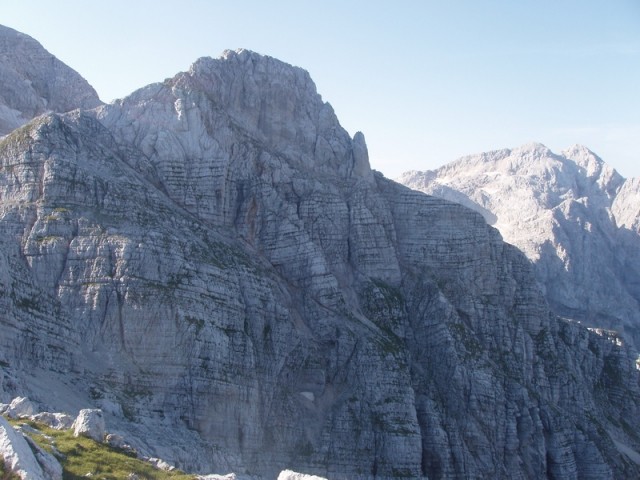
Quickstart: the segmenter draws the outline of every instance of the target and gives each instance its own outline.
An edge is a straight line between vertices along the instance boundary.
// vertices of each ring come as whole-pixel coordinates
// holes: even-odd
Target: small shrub
[[[4,461],[1,457],[0,460],[0,480],[21,480],[19,476],[16,474],[10,471],[5,465]]]

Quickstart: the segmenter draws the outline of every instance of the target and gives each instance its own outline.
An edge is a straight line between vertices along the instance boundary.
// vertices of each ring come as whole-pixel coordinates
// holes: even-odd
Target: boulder
[[[23,435],[13,429],[6,419],[0,417],[0,458],[4,463],[5,469],[17,474],[21,479],[36,480],[58,480],[62,478],[62,469],[55,459],[50,455],[43,452],[38,448],[32,449]],[[39,460],[44,460],[45,465],[44,469]]]
[[[29,417],[30,420],[43,424],[51,428],[58,430],[62,430],[71,428],[74,422],[73,417],[69,415],[64,413],[59,413],[41,412],[36,414]]]
[[[105,443],[111,447],[117,449],[124,451],[128,454],[133,456],[137,456],[137,452],[135,448],[134,448],[125,441],[123,437],[117,434],[107,434],[105,437]]]
[[[45,478],[52,480],[62,480],[63,469],[60,463],[54,455],[46,451],[28,436],[24,435],[24,437],[35,456],[39,464],[43,471]]]
[[[107,434],[105,438],[105,443],[110,446],[110,447],[119,449],[123,449],[127,446],[125,441],[123,437],[119,435],[115,434]]]
[[[32,402],[28,398],[24,397],[17,397],[13,399],[5,413],[7,415],[11,418],[23,418],[28,417],[34,414],[35,408]]]
[[[85,409],[80,410],[79,414],[72,426],[75,437],[84,436],[92,439],[98,442],[103,442],[105,434],[105,423],[102,411],[99,409]]]
[[[149,464],[150,463],[155,467],[161,470],[166,471],[170,471],[175,470],[175,466],[174,466],[167,462],[163,460],[158,458],[153,457],[148,459]]]
[[[295,472],[290,470],[285,470],[279,473],[278,480],[327,480],[326,478],[313,475],[304,474]]]

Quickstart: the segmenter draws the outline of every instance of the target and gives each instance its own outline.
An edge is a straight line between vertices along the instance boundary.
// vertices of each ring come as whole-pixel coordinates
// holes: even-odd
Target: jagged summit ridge
[[[311,175],[328,175],[374,183],[364,136],[358,132],[352,140],[340,125],[330,105],[323,102],[307,72],[275,59],[244,50],[227,52],[220,58],[201,58],[186,72],[181,73],[161,84],[155,84],[137,91],[130,96],[97,109],[97,118],[106,126],[141,149],[148,161],[147,170],[155,182],[160,182],[172,198],[190,211],[222,224],[233,220],[226,208],[234,200],[227,200],[231,170],[241,177],[259,176],[270,182],[283,182],[295,171],[306,170]]]
[[[272,58],[244,49],[234,51],[228,50],[218,58],[205,57],[196,61],[187,72],[178,74],[154,92],[143,90],[142,99],[135,94],[117,105],[104,107],[108,112],[124,104],[129,111],[136,102],[135,112],[144,118],[143,110],[162,108],[158,104],[165,103],[165,108],[171,106],[173,111],[166,110],[167,119],[158,119],[157,123],[176,121],[191,135],[215,136],[213,128],[225,120],[231,128],[240,128],[255,141],[264,144],[279,155],[313,169],[337,172],[344,176],[357,172],[370,182],[372,178],[363,135],[359,134],[354,142],[340,125],[330,104],[323,101],[307,71]],[[106,113],[102,118],[107,122],[110,113]],[[137,119],[141,124],[145,118]]]
[[[467,197],[467,205],[500,214],[496,220],[489,215],[487,220],[496,225],[508,241],[515,242],[520,227],[512,224],[519,219],[526,220],[540,211],[553,209],[568,201],[580,201],[588,198],[590,202],[597,202],[599,206],[610,206],[613,198],[625,181],[616,171],[585,147],[575,146],[557,155],[541,144],[533,143],[518,148],[500,150],[464,157],[434,171],[419,172],[415,171],[405,173],[399,179],[402,183],[413,186],[423,185],[431,190],[453,188]],[[512,195],[510,203],[501,201],[507,192]]]
[[[48,52],[33,38],[7,27],[0,25],[0,135],[6,134],[38,115],[48,111],[65,112],[78,108],[92,108],[101,104],[96,92],[80,75]]]
[[[301,71],[266,57],[243,52],[196,62],[200,66],[99,109],[42,116],[0,142],[0,226],[10,234],[0,238],[2,265],[10,265],[0,297],[3,307],[1,336],[2,398],[25,394],[46,411],[73,411],[90,406],[100,407],[109,421],[140,453],[169,460],[188,470],[228,472],[271,479],[286,467],[330,478],[617,478],[638,476],[639,468],[623,453],[640,451],[638,373],[629,352],[611,335],[594,332],[551,314],[526,258],[472,210],[401,186],[369,170],[363,135],[348,136]],[[46,348],[29,350],[34,336]],[[29,296],[11,295],[23,285]]]
[[[407,186],[459,202],[482,213],[489,222],[499,229],[505,240],[521,248],[535,264],[538,278],[551,304],[558,313],[593,325],[627,332],[627,338],[639,344],[640,317],[636,284],[638,268],[635,264],[639,244],[636,229],[639,208],[637,182],[626,180],[588,148],[576,145],[557,155],[538,143],[510,150],[501,150],[463,158],[434,171],[405,173],[399,180]]]

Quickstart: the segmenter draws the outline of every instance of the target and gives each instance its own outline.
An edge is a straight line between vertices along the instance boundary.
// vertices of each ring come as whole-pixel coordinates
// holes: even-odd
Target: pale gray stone
[[[481,213],[489,223],[498,229],[506,241],[520,248],[534,264],[537,277],[553,310],[561,316],[573,319],[590,326],[616,330],[629,342],[638,347],[640,343],[640,193],[638,179],[626,180],[587,148],[577,145],[557,155],[541,144],[530,144],[511,150],[503,150],[465,157],[434,171],[405,173],[399,180],[409,187],[463,204]]]
[[[0,136],[4,135],[44,112],[65,112],[78,108],[92,108],[101,104],[95,90],[76,72],[48,52],[33,38],[7,27],[0,25]]]
[[[88,437],[98,442],[103,442],[105,435],[105,423],[102,411],[99,409],[81,409],[72,426],[75,437],[82,436]]]
[[[323,477],[298,473],[290,470],[283,470],[278,476],[277,480],[328,480]]]
[[[44,477],[50,480],[62,480],[63,470],[62,466],[56,457],[42,448],[31,438],[27,434],[24,437],[34,454],[43,472]],[[41,434],[40,432],[35,434]]]
[[[64,413],[59,413],[41,412],[30,416],[29,418],[37,423],[41,423],[50,427],[57,430],[71,429],[75,419],[71,416]]]
[[[104,440],[106,444],[114,448],[121,449],[130,449],[131,447],[127,444],[125,440],[122,436],[117,434],[110,433],[106,435]]]
[[[119,403],[106,399],[101,399],[96,402],[96,406],[98,406],[103,412],[111,414],[119,417],[123,415],[122,407]]]
[[[151,464],[158,469],[166,471],[171,471],[175,470],[175,466],[172,465],[164,460],[158,458],[152,457],[147,460]]]
[[[35,454],[26,439],[20,433],[16,432],[6,419],[0,416],[0,453],[6,469],[16,474],[23,480],[58,480],[62,478],[62,469],[55,459],[39,449],[36,450],[37,454]],[[42,460],[46,468],[44,470],[39,460]]]
[[[28,398],[24,397],[17,397],[13,399],[4,413],[11,418],[22,418],[31,416],[35,411],[35,407],[33,403]]]
[[[104,399],[120,404],[123,413],[108,418],[143,456],[160,458],[191,471],[229,471],[241,478],[275,478],[284,467],[328,478],[542,478],[554,476],[589,478],[637,478],[640,470],[611,440],[635,450],[640,427],[638,374],[634,357],[615,335],[557,318],[549,309],[528,259],[476,213],[459,205],[410,190],[370,170],[362,135],[349,136],[302,69],[244,50],[199,60],[188,71],[95,110],[40,117],[0,142],[0,265],[1,350],[16,381],[7,391],[23,390],[61,410],[73,411]]]

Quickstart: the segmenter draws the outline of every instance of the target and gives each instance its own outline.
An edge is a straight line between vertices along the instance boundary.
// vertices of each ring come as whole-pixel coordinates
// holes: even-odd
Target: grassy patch
[[[63,480],[78,480],[87,478],[87,474],[91,473],[91,478],[102,480],[118,480],[127,479],[132,473],[145,480],[162,480],[166,479],[181,480],[193,480],[195,476],[176,471],[167,472],[156,468],[148,463],[133,457],[129,454],[84,437],[74,437],[71,430],[58,431],[32,422],[27,422],[43,434],[31,434],[32,438],[42,447],[57,457],[63,468]],[[24,424],[24,420],[11,423]]]
[[[62,238],[62,237],[54,235],[48,235],[46,236],[38,237],[34,240],[40,244],[51,243],[56,242],[57,241]],[[57,220],[57,218],[53,218],[53,220]]]
[[[10,471],[5,467],[4,461],[1,457],[0,460],[0,480],[21,480],[19,476],[16,474]]]

